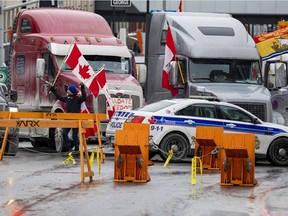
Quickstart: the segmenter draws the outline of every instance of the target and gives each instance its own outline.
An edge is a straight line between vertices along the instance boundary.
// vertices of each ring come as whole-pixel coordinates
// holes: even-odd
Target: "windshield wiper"
[[[105,69],[105,72],[110,73],[114,73],[114,71],[113,70]]]

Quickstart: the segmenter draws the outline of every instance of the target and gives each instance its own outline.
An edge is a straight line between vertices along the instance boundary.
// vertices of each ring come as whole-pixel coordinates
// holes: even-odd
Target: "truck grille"
[[[101,95],[103,94],[97,96],[96,100],[98,100],[98,109],[99,113],[106,113],[106,99],[105,95]],[[127,94],[125,94],[119,98],[129,98],[131,97],[133,101],[133,106],[132,104],[133,109],[139,108],[140,106],[140,97],[135,95],[131,95],[131,96]],[[114,98],[118,98],[115,94],[111,94],[111,97]]]
[[[256,116],[263,121],[267,121],[267,109],[266,104],[260,103],[249,103],[233,102],[229,102],[231,103],[241,107],[246,110],[250,112]]]

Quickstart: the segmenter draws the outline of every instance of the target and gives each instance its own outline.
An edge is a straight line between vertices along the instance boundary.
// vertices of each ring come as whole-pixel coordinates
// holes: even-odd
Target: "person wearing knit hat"
[[[76,87],[77,86],[71,85],[67,88],[67,92],[66,96],[61,96],[52,85],[49,90],[55,95],[57,99],[64,103],[66,103],[66,112],[69,113],[80,113],[81,111],[81,103],[85,101],[86,99],[86,93],[85,88],[83,83],[80,83],[79,88],[80,86],[81,91],[81,95],[78,95],[78,91]],[[71,129],[71,128],[63,128],[63,138],[64,142],[63,144],[62,151],[68,151],[68,152],[72,150],[70,140],[68,136],[68,134]],[[72,137],[73,139],[75,148],[74,151],[79,151],[79,139],[78,135],[79,129],[77,128],[72,128]]]
[[[70,85],[68,88],[69,91],[73,94],[77,94],[78,93],[77,89],[74,85]]]

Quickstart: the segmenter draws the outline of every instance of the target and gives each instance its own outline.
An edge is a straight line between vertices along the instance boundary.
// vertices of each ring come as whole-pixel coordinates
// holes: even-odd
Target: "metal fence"
[[[4,18],[3,27],[3,43],[9,43],[8,31],[9,27],[12,27],[13,25],[14,19],[19,11],[23,8],[25,7],[28,8],[38,8],[40,0],[31,0],[33,1],[28,1],[30,2],[16,4],[12,6],[3,7],[3,20]]]

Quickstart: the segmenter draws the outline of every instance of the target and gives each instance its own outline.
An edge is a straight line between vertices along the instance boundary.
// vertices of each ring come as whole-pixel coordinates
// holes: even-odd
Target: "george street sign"
[[[131,7],[131,0],[111,0],[111,7]]]

